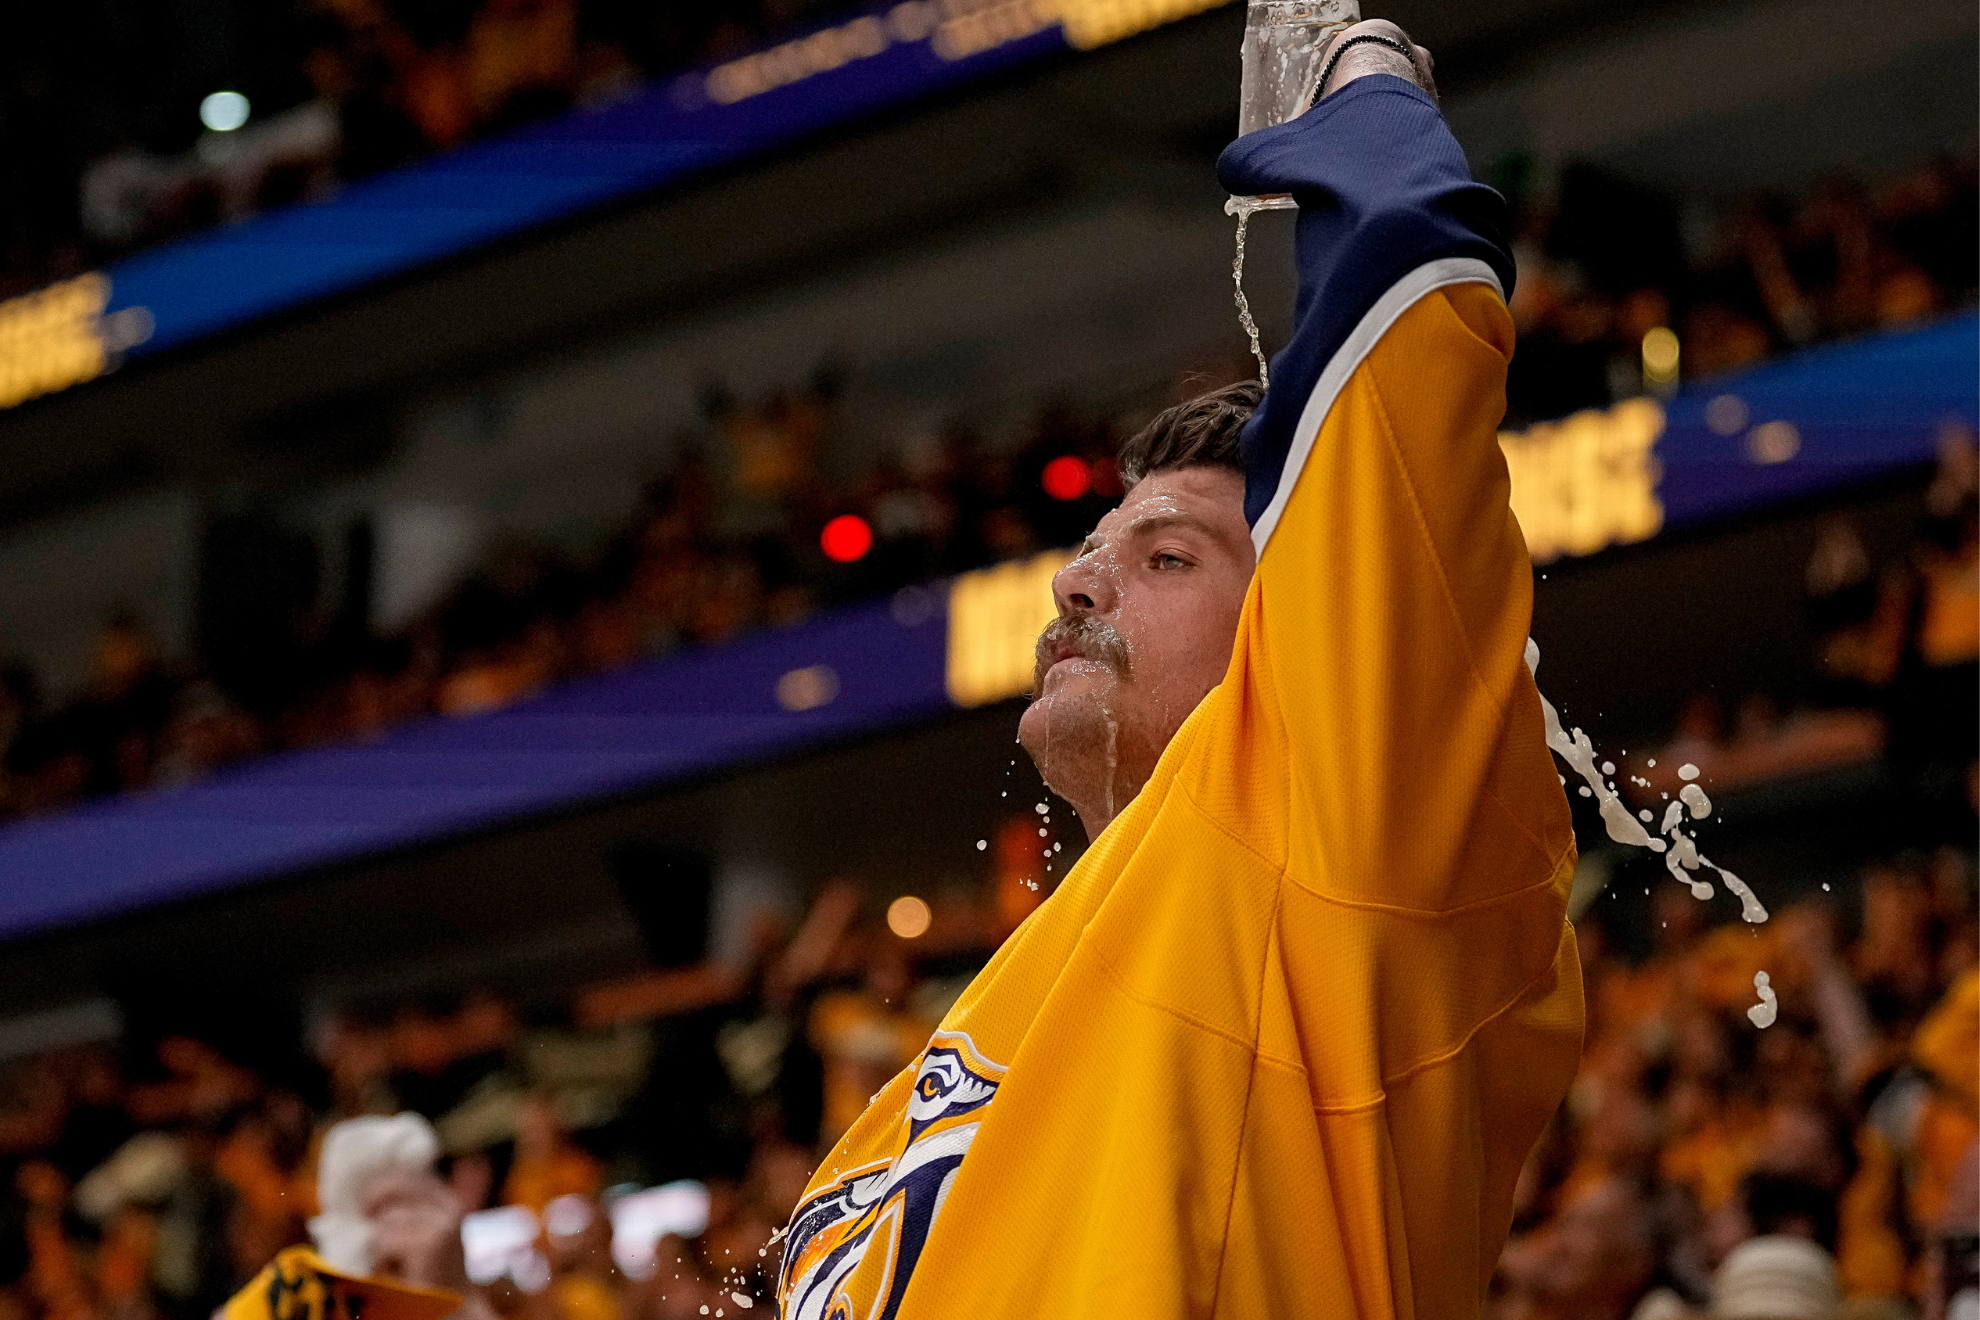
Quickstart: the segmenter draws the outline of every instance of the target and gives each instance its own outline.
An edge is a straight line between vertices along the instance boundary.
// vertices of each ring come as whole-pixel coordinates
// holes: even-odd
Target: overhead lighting
[[[209,130],[223,133],[237,130],[247,122],[250,114],[250,103],[244,95],[236,91],[222,90],[209,94],[201,101],[199,111],[201,123]]]

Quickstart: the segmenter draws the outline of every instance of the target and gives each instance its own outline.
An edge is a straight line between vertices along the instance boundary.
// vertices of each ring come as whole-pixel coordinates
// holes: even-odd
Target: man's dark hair
[[[1216,466],[1244,472],[1239,442],[1242,429],[1263,398],[1263,387],[1253,378],[1207,392],[1164,411],[1122,446],[1117,461],[1123,484],[1129,488],[1153,473],[1195,466]]]

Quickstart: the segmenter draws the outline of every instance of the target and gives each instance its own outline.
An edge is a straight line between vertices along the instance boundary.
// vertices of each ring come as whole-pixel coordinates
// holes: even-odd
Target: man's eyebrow
[[[1221,542],[1229,540],[1228,535],[1206,520],[1191,513],[1176,510],[1150,513],[1133,519],[1125,530],[1128,535],[1165,530],[1172,527],[1180,527],[1194,530]]]
[[[1227,542],[1232,538],[1208,521],[1196,515],[1180,510],[1165,510],[1141,515],[1131,520],[1120,532],[1121,538],[1178,527],[1193,530],[1220,542]],[[1076,559],[1103,547],[1107,543],[1095,530],[1080,545],[1075,553]]]

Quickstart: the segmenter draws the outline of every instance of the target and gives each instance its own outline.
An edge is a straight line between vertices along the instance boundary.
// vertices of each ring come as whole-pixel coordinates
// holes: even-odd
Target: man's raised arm
[[[1294,802],[1313,814],[1311,844],[1327,854],[1320,868],[1339,897],[1435,911],[1548,879],[1571,856],[1566,806],[1545,749],[1537,700],[1522,660],[1531,607],[1531,567],[1509,506],[1507,470],[1495,440],[1513,335],[1503,298],[1513,279],[1502,198],[1474,180],[1431,95],[1413,78],[1373,71],[1331,91],[1300,119],[1239,138],[1219,160],[1219,180],[1236,195],[1290,193],[1297,203],[1298,301],[1293,339],[1273,360],[1270,390],[1245,430],[1246,512],[1261,559],[1238,650],[1284,729]],[[1340,62],[1391,59],[1406,73],[1412,67],[1376,40],[1348,50]],[[1343,37],[1401,38],[1391,24],[1360,24]]]
[[[1575,860],[1568,807],[1545,744],[1537,692],[1523,662],[1533,581],[1496,436],[1514,333],[1503,297],[1513,278],[1500,197],[1475,183],[1431,96],[1414,79],[1378,72],[1354,80],[1291,123],[1245,136],[1223,154],[1219,181],[1239,196],[1290,192],[1298,204],[1299,294],[1294,338],[1273,362],[1269,392],[1244,433],[1248,516],[1260,554],[1220,702],[1236,712],[1235,735],[1189,787],[1200,804],[1283,802],[1283,835],[1265,834],[1258,811],[1221,822],[1283,867],[1276,931],[1288,1006],[1283,1034],[1261,1031],[1260,1056],[1297,1058],[1325,1161],[1282,1174],[1328,1186],[1335,1212],[1301,1228],[1266,1191],[1241,1200],[1232,1235],[1251,1263],[1226,1262],[1225,1278],[1271,1280],[1277,1260],[1338,1254],[1298,1305],[1261,1283],[1256,1306],[1233,1296],[1231,1314],[1349,1314],[1344,1297],[1391,1299],[1351,1313],[1474,1317],[1507,1230],[1518,1168],[1573,1075],[1581,1037],[1580,980],[1563,908]]]

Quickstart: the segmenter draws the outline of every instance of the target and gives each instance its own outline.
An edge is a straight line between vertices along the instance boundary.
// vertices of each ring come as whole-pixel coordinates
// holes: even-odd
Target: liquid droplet
[[[1702,788],[1695,784],[1689,782],[1680,791],[1679,797],[1682,803],[1689,808],[1694,818],[1701,819],[1710,816],[1712,809],[1711,801]]]
[[[1763,970],[1754,975],[1755,990],[1761,1002],[1748,1008],[1747,1015],[1757,1028],[1764,1029],[1774,1024],[1778,1013],[1778,998],[1776,992],[1771,988],[1769,974]]]
[[[978,839],[975,846],[978,851],[983,851],[987,849],[987,839]]]
[[[1753,892],[1739,877],[1721,867],[1714,866],[1726,888],[1740,898],[1742,905],[1742,919],[1751,924],[1760,924],[1768,920],[1769,914]],[[1706,861],[1705,865],[1714,865]]]
[[[1619,843],[1663,852],[1665,847],[1662,840],[1651,837],[1621,803],[1610,786],[1602,781],[1595,764],[1593,744],[1585,732],[1576,727],[1571,734],[1562,728],[1557,710],[1543,695],[1541,702],[1547,745],[1585,780],[1582,795],[1597,798],[1609,837]],[[1536,644],[1529,638],[1526,655],[1528,667],[1537,674],[1538,653]]]
[[[1686,763],[1680,767],[1678,772],[1680,779],[1687,782],[1697,779],[1700,773],[1698,768],[1694,763]]]

